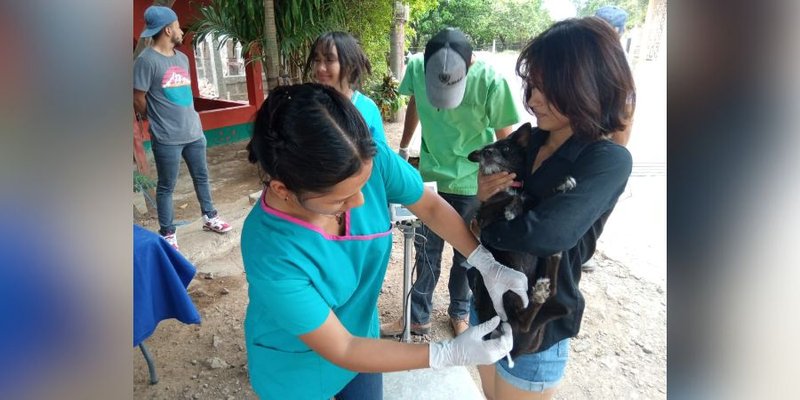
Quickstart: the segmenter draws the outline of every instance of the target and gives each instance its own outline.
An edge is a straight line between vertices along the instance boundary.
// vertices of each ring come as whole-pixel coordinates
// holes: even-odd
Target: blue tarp
[[[195,267],[159,235],[134,224],[133,242],[133,345],[137,346],[152,334],[161,320],[175,318],[184,323],[197,324],[201,322],[201,318],[186,289],[196,272]]]

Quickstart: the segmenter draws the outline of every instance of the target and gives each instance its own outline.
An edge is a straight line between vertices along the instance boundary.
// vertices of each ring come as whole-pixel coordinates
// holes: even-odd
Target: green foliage
[[[543,30],[552,23],[548,13],[542,6],[542,0],[461,0],[459,1],[440,1],[437,7],[431,9],[424,13],[412,14],[412,30],[415,34],[411,42],[411,47],[418,51],[422,50],[426,42],[439,31],[446,27],[457,27],[467,34],[473,42],[473,47],[477,49],[490,47],[494,40],[499,40],[501,48],[508,44],[525,42]]]
[[[133,188],[134,192],[145,192],[148,190],[156,187],[156,182],[151,178],[145,175],[140,174],[138,171],[133,171]]]
[[[339,30],[349,32],[357,38],[372,64],[374,75],[381,76],[388,71],[387,57],[389,50],[390,31],[394,20],[394,1],[352,0],[275,0],[275,21],[280,54],[284,70],[297,77],[297,73],[301,71],[313,40],[326,31]],[[223,36],[240,43],[244,54],[252,48],[265,48],[264,15],[264,0],[212,0],[198,7],[200,19],[190,26],[190,31],[195,33],[193,44],[201,42],[209,35]],[[437,4],[437,0],[413,0],[408,2],[413,10],[424,10]]]
[[[415,43],[419,41],[419,34],[416,29],[417,27],[414,21],[421,21],[426,15],[439,6],[439,0],[413,0],[404,2],[409,5],[410,13],[409,20],[405,27],[405,41],[406,39],[405,48],[413,47],[417,47]]]
[[[219,37],[224,36],[242,45],[242,53],[247,54],[254,46],[263,47],[264,33],[264,10],[263,1],[257,0],[211,0],[208,4],[200,5],[197,9],[200,17],[190,25],[189,31],[195,34],[192,40],[193,46],[203,42],[210,35]],[[226,40],[220,40],[220,47],[224,44]]]
[[[342,0],[343,6],[347,11],[346,23],[339,29],[348,32],[358,39],[361,46],[371,63],[374,76],[382,76],[388,72],[388,56],[390,45],[390,34],[394,18],[394,5],[392,1],[349,0]]]
[[[303,67],[312,43],[322,33],[333,30],[340,30],[344,27],[347,11],[343,0],[330,1],[314,0],[276,0],[275,7],[276,28],[278,32],[278,41],[281,53],[287,62],[287,67],[291,67],[300,72]]]
[[[323,32],[344,27],[346,11],[344,7],[345,0],[328,1],[316,0],[274,0],[277,40],[284,70],[298,70],[302,67],[310,45],[316,37]],[[252,48],[266,49],[265,12],[263,0],[212,0],[206,4],[198,6],[198,14],[202,16],[190,26],[189,30],[194,33],[193,44],[201,43],[209,34],[226,38],[242,44],[242,54],[248,54]],[[263,57],[249,58],[248,62],[265,59]],[[225,40],[220,39],[220,46],[224,45]]]
[[[514,43],[519,44],[528,42],[531,38],[544,31],[553,23],[548,12],[544,9],[542,0],[501,0],[492,2],[492,20],[485,31],[483,39],[490,43],[492,39],[500,40],[502,48]]]
[[[607,5],[616,5],[628,12],[628,18],[626,24],[626,29],[630,29],[634,27],[643,25],[646,15],[648,4],[648,0],[572,0],[577,10],[577,15],[581,17],[594,15],[595,11],[601,7]]]
[[[148,206],[148,209],[156,209],[157,207],[156,203],[149,193],[150,190],[156,188],[157,184],[153,179],[145,175],[140,174],[138,171],[133,171],[133,191],[136,193],[142,193]]]
[[[405,103],[405,98],[399,94],[399,83],[391,73],[385,73],[381,82],[371,87],[368,94],[375,102],[379,109],[383,120],[388,121],[394,120],[395,115],[398,111]]]

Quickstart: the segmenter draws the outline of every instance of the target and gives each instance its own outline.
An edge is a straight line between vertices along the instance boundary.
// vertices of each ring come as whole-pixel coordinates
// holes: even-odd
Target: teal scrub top
[[[351,97],[351,101],[361,114],[374,138],[375,139],[380,141],[387,142],[383,125],[383,120],[380,111],[374,101],[362,93],[356,90]]]
[[[388,203],[413,204],[421,198],[423,191],[422,181],[417,171],[388,148],[385,142],[376,139],[377,150],[372,173],[362,190],[365,201],[363,205],[346,212],[345,236],[331,235],[314,226],[291,217],[266,205],[263,198],[254,206],[244,223],[241,241],[242,256],[249,287],[249,301],[244,324],[251,384],[259,397],[271,399],[330,399],[355,377],[356,373],[336,366],[306,346],[299,337],[320,327],[331,309],[353,336],[379,338],[377,302],[390,256],[392,241]]]

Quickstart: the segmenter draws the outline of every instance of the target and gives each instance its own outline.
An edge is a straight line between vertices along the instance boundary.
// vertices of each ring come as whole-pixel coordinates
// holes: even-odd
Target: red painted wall
[[[203,129],[208,130],[230,126],[252,121],[256,111],[263,101],[261,74],[260,63],[251,63],[247,69],[248,91],[253,91],[258,93],[249,93],[250,104],[245,105],[218,100],[207,99],[199,97],[199,92],[194,50],[191,45],[192,35],[186,34],[184,40],[184,44],[178,49],[187,55],[190,65],[192,84],[192,91],[195,97],[195,109],[199,112]],[[194,9],[200,5],[206,4],[208,0],[176,0],[172,7],[178,16],[182,29],[186,32],[188,27],[199,14]],[[133,0],[133,30],[134,46],[145,26],[144,15],[145,9],[153,4],[153,0]],[[145,125],[144,130],[146,139],[150,139]]]

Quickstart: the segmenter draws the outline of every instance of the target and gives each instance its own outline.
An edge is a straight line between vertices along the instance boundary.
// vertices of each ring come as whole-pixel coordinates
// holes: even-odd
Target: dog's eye
[[[510,151],[510,147],[506,146],[501,146],[500,149],[503,154],[504,152],[504,154],[509,152]]]

